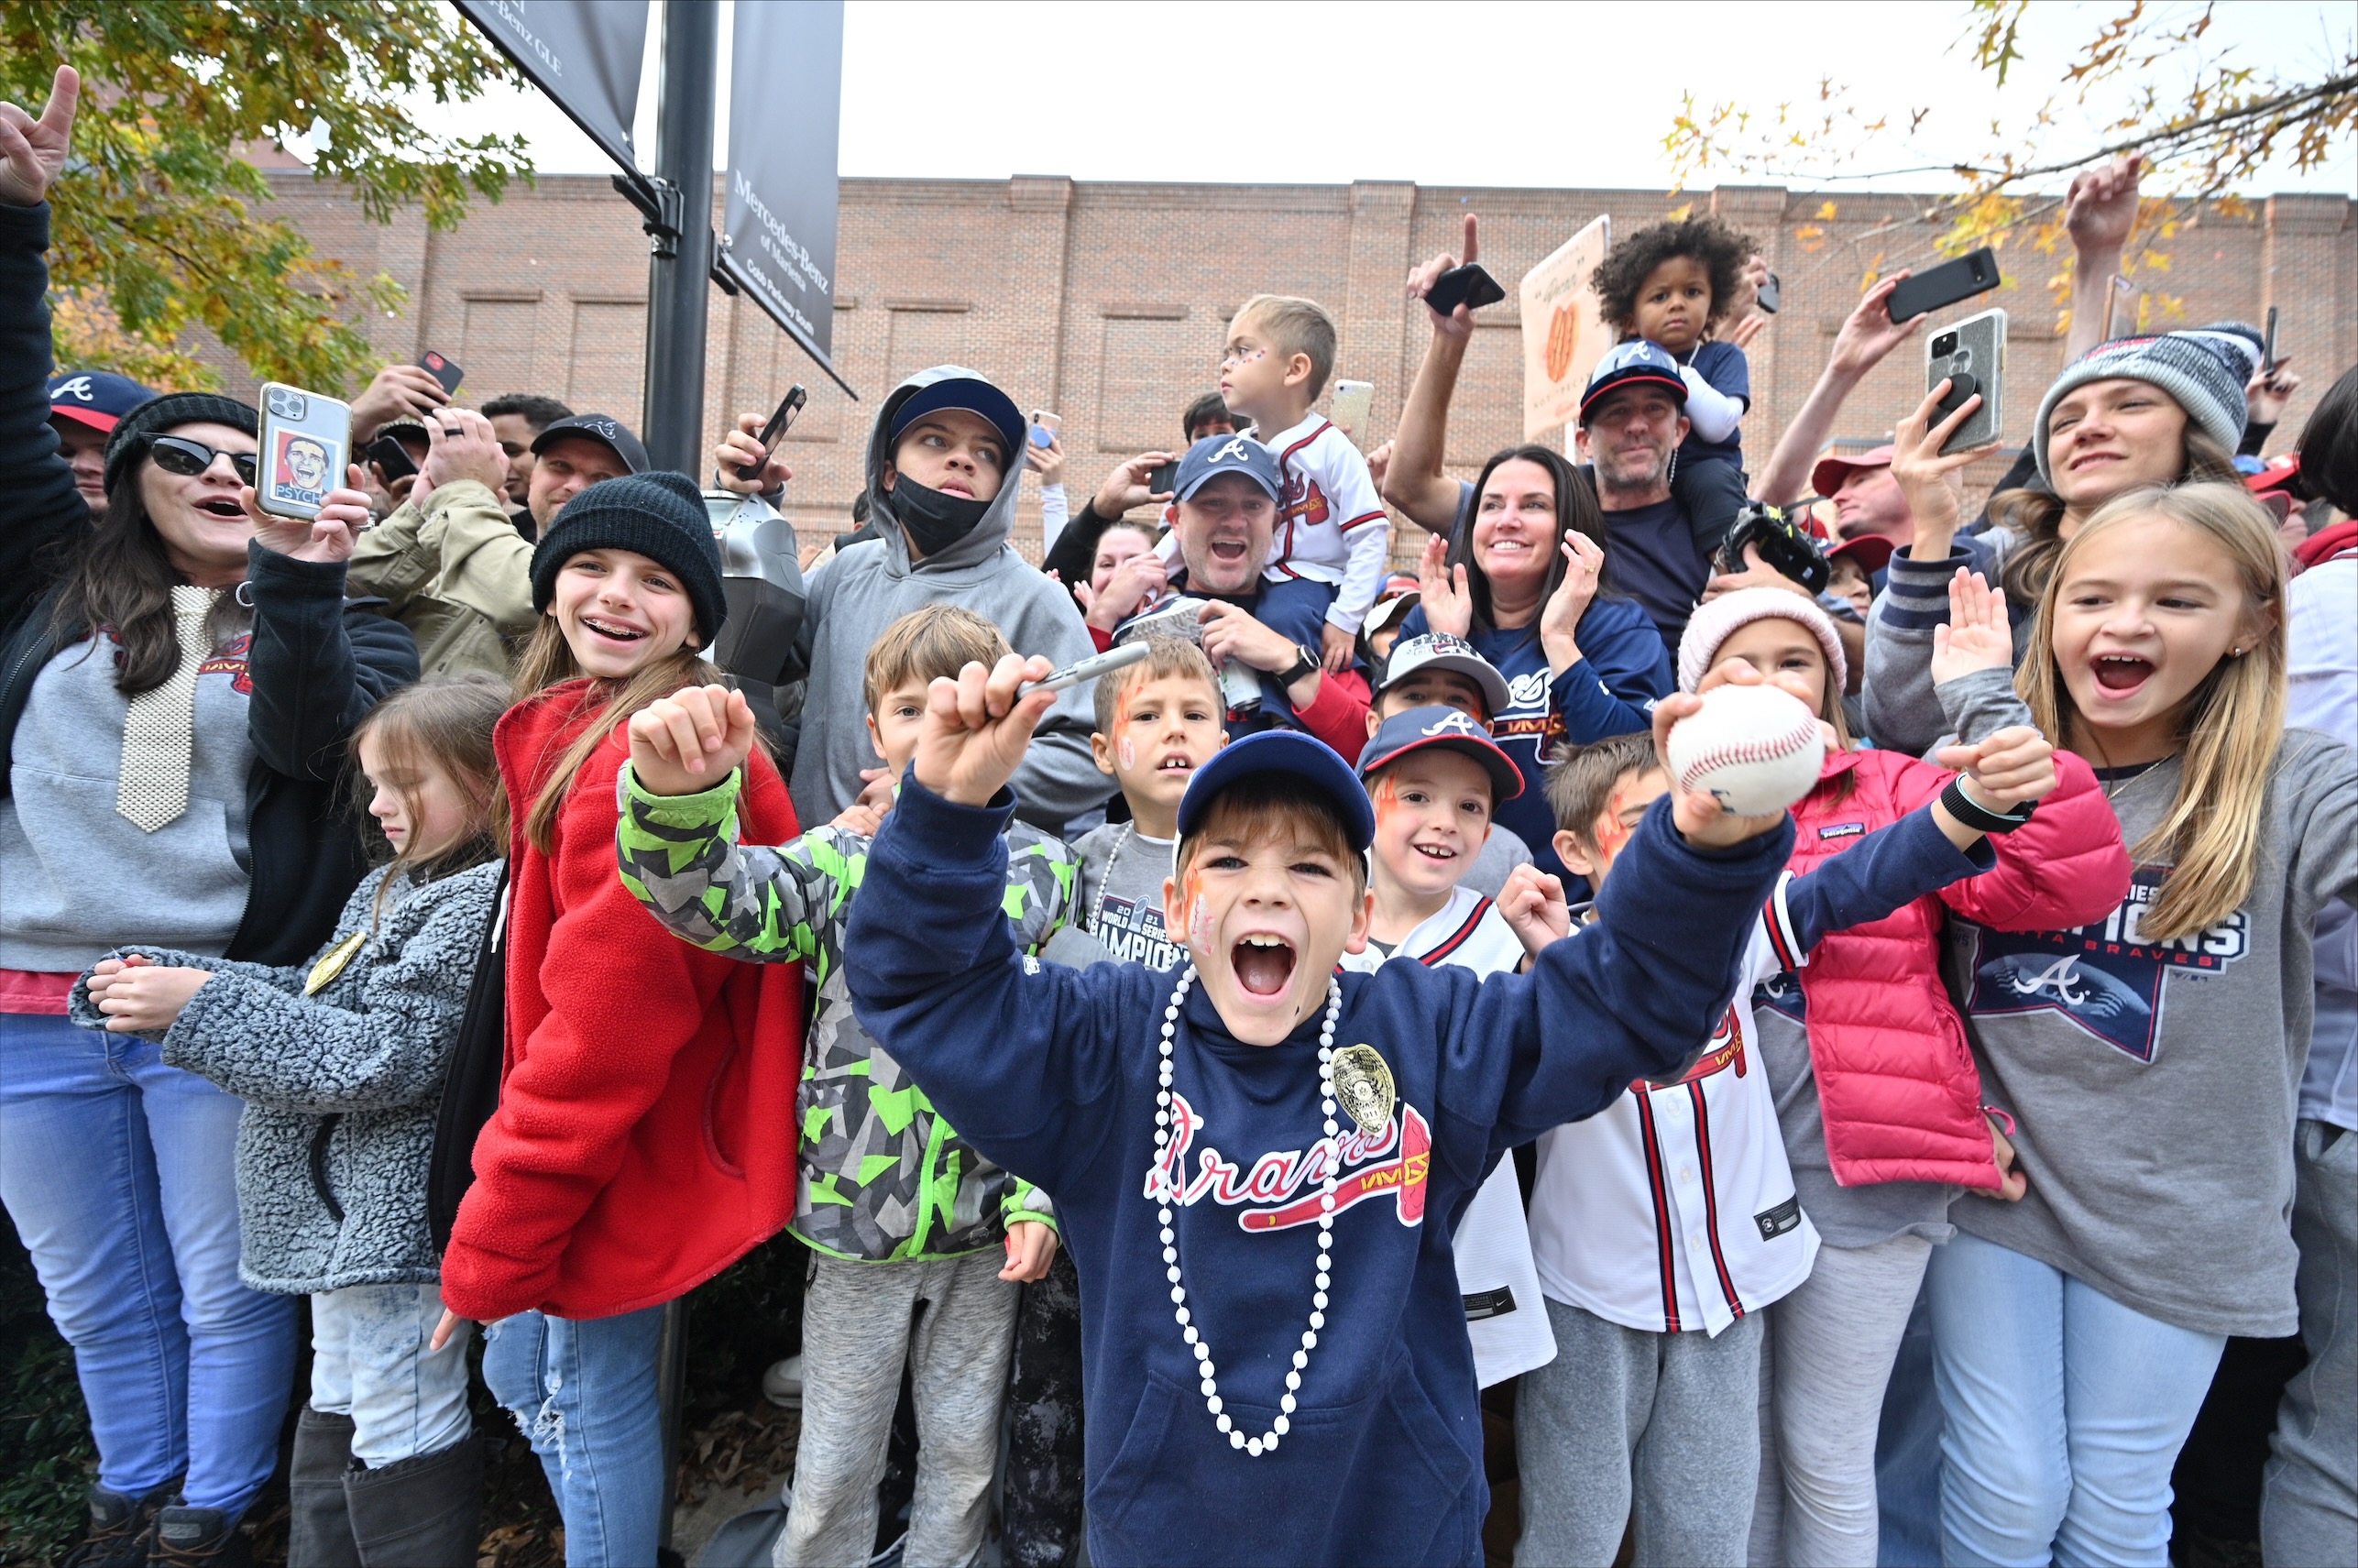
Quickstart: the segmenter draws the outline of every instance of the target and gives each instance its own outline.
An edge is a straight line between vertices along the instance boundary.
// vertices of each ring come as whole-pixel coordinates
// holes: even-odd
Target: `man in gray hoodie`
[[[993,620],[1020,654],[1043,654],[1062,666],[1096,652],[1077,607],[1066,590],[1023,560],[1008,542],[1017,505],[1026,425],[1014,400],[974,370],[945,364],[911,375],[884,400],[872,433],[865,464],[870,516],[879,536],[842,549],[810,578],[795,653],[781,681],[806,677],[808,683],[789,784],[798,818],[810,827],[829,822],[861,795],[863,771],[879,765],[866,735],[862,670],[870,643],[894,619],[929,603],[954,602]],[[1085,685],[1066,691],[1047,715],[1013,781],[1019,817],[1049,831],[1104,804],[1111,790],[1091,756],[1091,695]],[[761,456],[754,436],[740,432],[724,438],[718,456],[720,484],[750,497],[775,487],[771,472],[749,482],[736,478],[738,466]]]

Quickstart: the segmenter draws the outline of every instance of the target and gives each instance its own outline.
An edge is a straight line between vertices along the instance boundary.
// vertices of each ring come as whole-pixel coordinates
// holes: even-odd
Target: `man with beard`
[[[1673,455],[1687,433],[1686,389],[1673,357],[1652,343],[1638,340],[1618,345],[1602,357],[1590,378],[1578,414],[1578,455],[1593,466],[1600,508],[1607,514],[1617,586],[1646,609],[1673,653],[1711,574],[1709,561],[1719,542],[1701,540],[1684,508],[1673,498],[1670,483]]]

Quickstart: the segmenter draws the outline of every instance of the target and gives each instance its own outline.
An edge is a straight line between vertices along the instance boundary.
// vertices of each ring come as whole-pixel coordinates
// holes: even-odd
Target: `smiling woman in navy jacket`
[[[241,502],[256,450],[254,409],[212,393],[168,394],[124,416],[106,450],[108,509],[94,525],[47,424],[49,188],[63,169],[79,80],[65,68],[40,119],[0,104],[0,1191],[75,1357],[101,1458],[84,1563],[145,1563],[150,1545],[185,1563],[246,1561],[236,1522],[274,1468],[295,1353],[292,1299],[245,1288],[232,1164],[241,1102],[162,1060],[154,1041],[76,1027],[64,1016],[74,975],[119,944],[141,943],[285,966],[322,944],[366,865],[357,823],[337,799],[350,732],[377,699],[419,673],[411,634],[345,598],[345,566],[367,498],[333,490],[316,523],[257,518]]]
[[[1179,979],[1132,962],[1074,970],[1022,959],[1001,914],[1009,780],[1052,693],[1016,694],[1049,663],[1014,657],[934,685],[916,760],[872,850],[846,952],[860,1015],[978,1148],[1050,1190],[1081,1278],[1090,1554],[1096,1563],[1479,1563],[1486,1502],[1475,1376],[1451,1245],[1453,1221],[1506,1146],[1604,1107],[1635,1077],[1676,1071],[1684,1042],[1706,1039],[1745,938],[1792,845],[1788,816],[1722,817],[1707,795],[1658,806],[1630,841],[1638,874],[1607,886],[1596,927],[1546,949],[1529,973],[1489,976],[1409,964],[1337,977],[1337,959],[1365,943],[1372,905],[1363,879],[1373,812],[1347,763],[1311,737],[1275,730],[1234,743],[1197,772],[1179,810],[1179,846],[1164,905],[1182,916],[1190,961]],[[743,700],[716,687],[678,694],[632,721],[633,771],[648,788],[681,794],[726,771],[753,741]],[[722,850],[716,883],[738,877],[732,813],[682,855]],[[1697,704],[1676,696],[1661,704],[1658,733]],[[691,777],[675,759],[700,743],[711,765]],[[1536,890],[1509,916],[1529,925],[1543,916]]]

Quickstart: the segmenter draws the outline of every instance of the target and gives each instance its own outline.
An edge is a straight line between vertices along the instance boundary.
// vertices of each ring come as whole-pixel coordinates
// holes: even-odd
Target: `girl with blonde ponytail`
[[[2358,893],[2358,761],[2344,743],[2286,726],[2285,565],[2271,518],[2236,484],[2194,483],[2127,491],[2100,507],[2056,549],[2015,685],[2032,723],[2095,766],[2136,865],[2129,896],[2105,918],[2078,929],[2012,934],[1951,919],[1950,965],[1992,1103],[2012,1114],[2028,1195],[2006,1206],[1963,1197],[1950,1211],[1960,1235],[1936,1255],[1928,1277],[1945,1431],[1942,1522],[1947,1560],[2164,1563],[2171,1532],[2169,1475],[2230,1335],[2277,1337],[2296,1332],[2290,1146],[2313,1006],[2311,932],[2320,907]],[[2015,702],[1995,676],[1940,690],[1952,711]]]

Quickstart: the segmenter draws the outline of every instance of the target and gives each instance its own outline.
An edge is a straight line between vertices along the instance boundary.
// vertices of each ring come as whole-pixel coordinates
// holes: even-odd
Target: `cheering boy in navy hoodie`
[[[1129,962],[1074,970],[1019,956],[1000,914],[1010,779],[1053,693],[1017,690],[1050,663],[1012,657],[933,684],[922,736],[897,806],[875,839],[846,949],[858,1014],[978,1149],[1051,1192],[1081,1279],[1091,1559],[1097,1563],[1478,1563],[1486,1504],[1475,1377],[1451,1245],[1453,1223],[1505,1147],[1610,1104],[1635,1077],[1670,1075],[1710,1035],[1753,922],[1790,851],[1789,817],[1728,817],[1703,795],[1662,803],[1643,820],[1581,939],[1552,943],[1524,975],[1400,964],[1338,977],[1337,960],[1367,941],[1372,807],[1347,763],[1312,738],[1275,730],[1232,744],[1198,770],[1179,806],[1175,865],[1164,896],[1190,958],[1178,977]],[[633,756],[724,776],[753,743],[743,699],[707,686],[655,704],[631,722]],[[1697,700],[1673,696],[1657,707],[1658,740]],[[1519,925],[1546,917],[1536,897],[1516,911]]]

